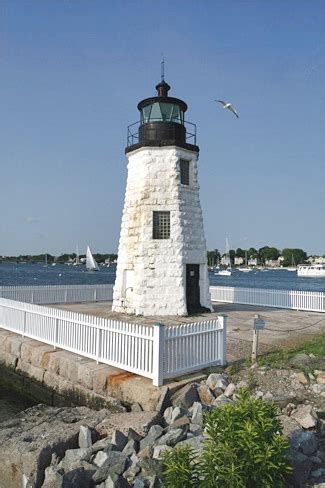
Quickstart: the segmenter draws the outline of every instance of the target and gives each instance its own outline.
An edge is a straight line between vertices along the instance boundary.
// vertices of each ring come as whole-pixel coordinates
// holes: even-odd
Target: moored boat
[[[297,271],[297,276],[304,277],[325,277],[325,264],[314,264],[310,265],[304,265],[298,266]]]

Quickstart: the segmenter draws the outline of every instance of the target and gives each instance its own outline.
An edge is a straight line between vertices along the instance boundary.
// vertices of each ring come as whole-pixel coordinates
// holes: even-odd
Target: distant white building
[[[235,257],[234,262],[235,265],[239,265],[239,266],[243,264],[244,263],[244,259],[241,257]]]

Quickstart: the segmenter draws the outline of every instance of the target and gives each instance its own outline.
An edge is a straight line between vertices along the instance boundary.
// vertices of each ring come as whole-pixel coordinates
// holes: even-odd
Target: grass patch
[[[261,366],[267,365],[273,367],[280,367],[282,366],[299,353],[304,353],[308,355],[313,354],[317,359],[324,360],[325,356],[325,333],[310,340],[297,345],[293,347],[285,348],[274,351],[258,357],[258,365]],[[302,365],[303,370],[307,365]]]

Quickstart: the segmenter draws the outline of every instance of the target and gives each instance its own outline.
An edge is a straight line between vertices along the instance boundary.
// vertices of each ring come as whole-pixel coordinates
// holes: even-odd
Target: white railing
[[[325,292],[315,292],[292,290],[283,290],[265,289],[247,288],[233,287],[211,286],[210,291],[212,301],[260,306],[300,310],[308,311],[325,312]]]
[[[113,297],[113,284],[106,284],[102,285],[98,284],[99,285],[51,285],[29,286],[0,286],[0,297],[24,302],[40,304],[68,303],[79,302],[104,301],[111,301]]]
[[[221,316],[209,321],[195,324],[186,324],[171,326],[165,326],[161,324],[150,326],[129,323],[92,316],[85,315],[38,305],[0,298],[0,327],[22,335],[72,352],[152,379],[154,385],[158,386],[162,384],[164,379],[174,377],[215,364],[224,364],[226,356],[226,316]]]

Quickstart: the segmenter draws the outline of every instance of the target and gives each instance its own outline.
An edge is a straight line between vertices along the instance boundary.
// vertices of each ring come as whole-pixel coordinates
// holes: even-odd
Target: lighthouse
[[[125,151],[128,161],[128,172],[119,243],[116,276],[113,295],[113,311],[146,316],[177,315],[184,316],[189,314],[212,310],[208,279],[206,242],[204,233],[202,212],[199,198],[198,167],[199,148],[196,144],[196,125],[184,121],[188,105],[182,100],[168,96],[170,87],[162,75],[161,81],[156,87],[156,96],[144,99],[138,103],[140,121],[128,127],[128,141]]]

